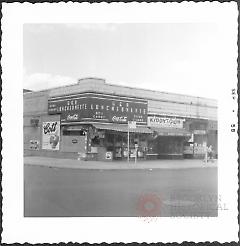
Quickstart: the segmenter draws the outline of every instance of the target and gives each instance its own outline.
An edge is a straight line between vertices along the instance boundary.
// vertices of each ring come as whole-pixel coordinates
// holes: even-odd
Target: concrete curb
[[[178,170],[193,169],[212,168],[217,168],[217,166],[216,165],[206,166],[208,165],[196,166],[184,166],[180,167],[172,166],[165,166],[159,167],[161,166],[152,167],[154,166],[149,167],[143,166],[135,166],[127,167],[125,166],[121,167],[115,166],[117,167],[107,166],[109,167],[103,166],[98,166],[100,167],[92,166],[93,167],[87,166],[78,166],[70,165],[66,166],[50,165],[39,164],[25,163],[24,165],[28,166],[32,166],[45,167],[59,169],[69,169],[88,170],[146,170],[150,171],[157,170]]]

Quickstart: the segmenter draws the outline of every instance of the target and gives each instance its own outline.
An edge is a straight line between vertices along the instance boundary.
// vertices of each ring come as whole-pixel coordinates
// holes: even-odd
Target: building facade
[[[72,85],[36,92],[24,92],[24,155],[38,155],[65,158],[78,158],[86,160],[123,160],[129,158],[133,158],[137,155],[138,159],[175,158],[202,158],[204,154],[204,145],[212,145],[217,156],[217,104],[216,100],[177,94],[160,92],[109,84],[102,79],[94,78],[85,78]]]

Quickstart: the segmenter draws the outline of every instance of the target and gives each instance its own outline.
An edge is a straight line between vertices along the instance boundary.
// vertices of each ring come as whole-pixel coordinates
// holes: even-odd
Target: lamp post
[[[129,123],[128,125],[128,163],[129,161],[129,154],[130,156],[129,149],[129,144],[130,140],[129,131]]]

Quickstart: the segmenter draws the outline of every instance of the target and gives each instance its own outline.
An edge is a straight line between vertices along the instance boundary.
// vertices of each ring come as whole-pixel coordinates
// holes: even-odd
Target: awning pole
[[[129,133],[129,123],[128,125],[128,163],[129,161],[129,153],[130,155],[129,150],[129,142],[130,138]]]

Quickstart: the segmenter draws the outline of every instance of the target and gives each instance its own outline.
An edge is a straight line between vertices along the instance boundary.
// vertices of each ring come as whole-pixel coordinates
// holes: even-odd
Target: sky
[[[23,85],[24,89],[41,90],[76,83],[79,78],[90,77],[97,77],[106,79],[106,83],[116,84],[155,90],[213,98],[217,98],[216,86],[223,78],[224,68],[228,61],[225,57],[229,43],[222,30],[217,23],[125,23],[121,24],[105,23],[100,24],[88,23],[45,24],[24,24],[23,31]]]

